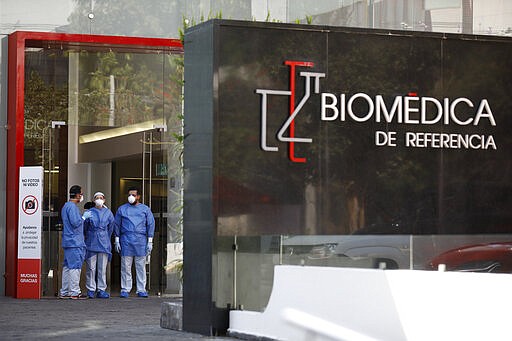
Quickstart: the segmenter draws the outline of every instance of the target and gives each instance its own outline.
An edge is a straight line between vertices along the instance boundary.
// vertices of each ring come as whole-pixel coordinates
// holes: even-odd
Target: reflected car
[[[348,257],[354,260],[368,259],[372,260],[374,268],[383,267],[387,269],[407,269],[410,265],[410,237],[406,235],[347,235],[343,236],[295,236],[287,238],[283,242],[284,251],[289,255],[304,255],[307,259],[314,260],[325,259],[335,257]]]
[[[410,266],[410,236],[406,235],[353,235],[340,241],[337,245],[335,250],[335,254],[349,257],[353,259],[368,258],[373,260],[375,268],[383,267],[382,263],[386,269],[408,269]]]
[[[490,243],[469,245],[449,250],[437,256],[430,261],[428,265],[431,270],[436,270],[440,264],[444,264],[447,271],[477,272],[498,273],[512,273],[512,242],[498,242],[494,243]]]

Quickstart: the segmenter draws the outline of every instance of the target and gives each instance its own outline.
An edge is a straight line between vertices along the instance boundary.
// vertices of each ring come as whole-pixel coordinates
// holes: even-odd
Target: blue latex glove
[[[82,219],[85,220],[91,218],[92,214],[90,211],[85,211],[83,214]]]

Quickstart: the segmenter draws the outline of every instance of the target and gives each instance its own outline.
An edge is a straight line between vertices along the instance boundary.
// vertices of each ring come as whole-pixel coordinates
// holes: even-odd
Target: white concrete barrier
[[[281,340],[342,340],[351,341],[388,340],[393,341],[408,340],[412,341],[453,340],[512,340],[509,309],[512,305],[512,276],[505,274],[493,274],[400,270],[389,270],[286,266],[276,266],[272,293],[265,312],[231,311],[229,333],[236,336]]]

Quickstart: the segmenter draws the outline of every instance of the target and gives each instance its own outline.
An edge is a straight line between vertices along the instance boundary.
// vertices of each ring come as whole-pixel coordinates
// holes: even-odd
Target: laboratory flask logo
[[[266,152],[277,152],[280,147],[273,145],[269,145],[267,138],[267,105],[269,96],[289,96],[289,115],[287,119],[278,131],[276,136],[278,141],[288,143],[288,157],[292,162],[299,163],[304,163],[308,160],[304,157],[299,157],[295,155],[295,143],[312,143],[312,138],[295,136],[295,121],[301,110],[308,100],[313,92],[316,94],[320,94],[320,79],[325,77],[325,73],[302,71],[299,74],[304,82],[304,94],[296,106],[296,74],[297,68],[310,68],[314,67],[314,63],[309,61],[292,61],[288,60],[283,63],[289,67],[289,90],[256,89],[256,93],[261,95],[261,108],[260,112],[261,118],[260,143],[260,148]],[[288,130],[288,136],[285,135]]]

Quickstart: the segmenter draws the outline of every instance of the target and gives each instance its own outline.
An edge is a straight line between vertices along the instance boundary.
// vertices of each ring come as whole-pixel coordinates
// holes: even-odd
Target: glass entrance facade
[[[74,184],[81,185],[86,197],[80,208],[98,191],[105,193],[107,206],[115,213],[117,207],[126,202],[128,187],[140,187],[143,203],[151,207],[156,221],[154,250],[148,263],[148,288],[151,294],[179,294],[181,287],[178,274],[172,270],[174,262],[180,257],[181,235],[177,226],[180,222],[181,142],[182,58],[180,41],[155,41],[138,39],[118,45],[120,39],[104,37],[101,45],[89,42],[73,41],[72,35],[59,42],[60,35],[43,35],[37,39],[26,39],[22,58],[24,62],[23,92],[18,94],[24,98],[23,155],[22,165],[44,167],[42,258],[42,296],[53,296],[58,292],[63,256],[60,242],[62,226],[60,210],[68,198],[69,187]],[[113,291],[119,290],[119,256],[115,253],[110,266],[108,279]]]

